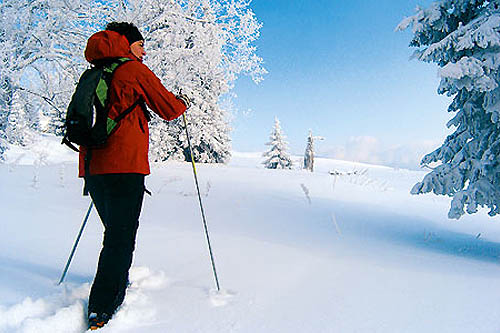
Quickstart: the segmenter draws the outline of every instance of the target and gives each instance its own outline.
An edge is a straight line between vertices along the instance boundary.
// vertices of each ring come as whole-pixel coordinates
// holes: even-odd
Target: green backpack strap
[[[103,73],[97,85],[96,90],[96,94],[98,102],[103,110],[106,108],[108,100],[108,95],[109,85],[111,84],[112,76],[119,66],[131,60],[132,59],[121,57],[123,58],[119,58],[113,59],[113,61],[103,67]],[[131,112],[135,109],[136,106],[144,102],[142,96],[119,115],[114,120],[107,116],[106,123],[106,134],[109,136],[116,127],[121,120]]]
[[[104,66],[103,71],[105,74],[101,78],[97,86],[96,91],[96,95],[99,102],[102,108],[106,107],[108,92],[109,87],[104,76],[111,78],[117,68],[124,63],[132,59],[122,57],[116,59],[108,65]],[[112,82],[109,80],[109,84]]]

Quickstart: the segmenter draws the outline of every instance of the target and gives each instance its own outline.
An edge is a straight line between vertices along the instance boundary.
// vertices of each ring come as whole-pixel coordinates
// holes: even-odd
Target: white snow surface
[[[409,194],[412,185],[424,177],[422,172],[317,158],[314,173],[301,170],[269,170],[262,167],[261,153],[234,153],[230,165],[197,165],[203,201],[222,292],[216,292],[190,163],[170,162],[154,166],[146,185],[154,194],[145,198],[128,292],[123,305],[102,332],[441,332],[500,332],[500,230],[497,218],[490,218],[483,212],[454,221],[447,219],[450,199],[433,195],[413,196]],[[77,178],[76,154],[67,154],[53,143],[41,144],[35,153],[10,150],[7,163],[0,166],[0,198],[2,217],[0,237],[0,333],[84,332],[88,291],[94,275],[102,237],[102,227],[96,213],[92,212],[64,284],[56,286],[89,204],[89,198],[81,195],[82,181]]]

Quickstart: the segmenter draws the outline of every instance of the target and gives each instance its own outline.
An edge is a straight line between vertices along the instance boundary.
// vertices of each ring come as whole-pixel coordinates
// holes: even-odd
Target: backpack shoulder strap
[[[114,120],[108,117],[107,120],[107,131],[108,135],[111,133],[118,123],[130,113],[134,110],[137,105],[141,105],[143,102],[143,98],[141,95],[134,103],[116,117]]]
[[[106,106],[108,94],[108,90],[111,83],[112,78],[116,70],[123,64],[131,60],[132,59],[121,57],[123,58],[118,58],[114,59],[110,62],[104,65],[103,66],[103,75],[100,80],[96,88],[96,95],[101,107],[104,109]]]

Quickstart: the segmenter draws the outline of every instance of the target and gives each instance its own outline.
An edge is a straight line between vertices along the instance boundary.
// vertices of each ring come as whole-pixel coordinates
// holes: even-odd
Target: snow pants
[[[128,273],[131,266],[136,236],[145,188],[144,181],[145,176],[141,174],[116,174],[94,175],[85,178],[86,185],[103,224],[105,229],[102,249],[100,253],[97,271],[90,293],[88,307],[89,312],[113,314],[123,301],[128,283]]]

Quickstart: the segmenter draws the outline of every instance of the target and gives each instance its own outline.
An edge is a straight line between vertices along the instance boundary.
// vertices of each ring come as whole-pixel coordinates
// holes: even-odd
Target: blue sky
[[[364,0],[338,1],[326,0],[252,0],[251,7],[263,26],[256,45],[268,71],[264,81],[257,86],[247,77],[240,78],[235,85],[237,113],[233,126],[233,149],[239,151],[263,151],[273,125],[274,116],[278,117],[287,136],[292,154],[303,154],[308,130],[327,139],[317,144],[318,153],[325,156],[402,166],[415,165],[424,153],[436,148],[449,131],[444,127],[451,115],[445,112],[450,99],[436,94],[438,82],[436,65],[409,60],[412,50],[408,47],[412,31],[395,32],[395,28],[404,17],[412,15],[417,5],[426,7],[433,1],[397,0],[368,1]]]

